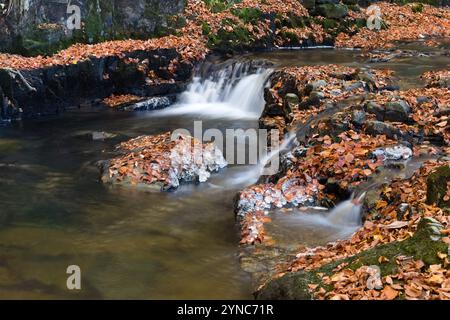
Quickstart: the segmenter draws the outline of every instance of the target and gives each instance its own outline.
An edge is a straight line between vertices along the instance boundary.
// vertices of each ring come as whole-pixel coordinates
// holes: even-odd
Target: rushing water
[[[199,185],[184,185],[174,193],[155,193],[127,188],[106,186],[100,183],[96,161],[111,157],[114,145],[128,138],[144,134],[154,134],[180,128],[192,130],[194,120],[203,120],[203,129],[258,128],[257,118],[263,107],[262,93],[269,71],[264,67],[247,69],[245,64],[224,64],[212,71],[198,73],[187,91],[181,95],[178,104],[159,112],[130,113],[109,111],[67,113],[57,118],[27,122],[0,129],[0,298],[139,298],[144,299],[175,298],[251,298],[250,276],[241,270],[238,260],[238,232],[233,213],[233,197],[239,189],[256,181],[262,166],[232,166],[215,175],[206,183]],[[316,216],[307,220],[280,212],[274,214],[274,223],[271,228],[278,229],[287,243],[323,243],[348,235],[352,229],[327,223],[324,213],[315,212]],[[333,63],[359,66],[364,64],[354,51],[310,50],[264,53],[244,57],[248,60],[264,58],[274,62],[276,66]],[[423,71],[444,66],[449,60],[434,58],[421,58],[420,69],[415,59],[403,60],[398,68],[402,82],[408,84]],[[68,291],[66,287],[66,267],[73,264],[80,265],[82,272],[82,291],[77,293]],[[93,131],[104,131],[118,134],[117,138],[104,141],[93,141],[86,136]],[[387,64],[377,64],[373,67],[385,67]],[[241,150],[247,146],[238,145]]]
[[[264,107],[263,89],[272,70],[267,68],[260,67],[255,69],[254,73],[250,73],[250,64],[237,62],[225,66],[216,71],[212,71],[208,76],[202,77],[203,70],[199,70],[186,92],[182,93],[178,103],[170,108],[157,112],[151,116],[168,116],[192,114],[204,117],[242,119],[257,119],[260,115]]]

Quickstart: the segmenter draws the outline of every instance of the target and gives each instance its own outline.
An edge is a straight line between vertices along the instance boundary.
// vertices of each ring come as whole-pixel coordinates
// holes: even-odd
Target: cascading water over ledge
[[[171,108],[159,111],[154,115],[159,116],[164,116],[188,114],[198,114],[205,117],[218,118],[256,119],[261,115],[264,105],[263,91],[269,77],[273,70],[265,64],[261,62],[234,62],[214,66],[210,64],[205,64],[198,69],[191,83],[185,92],[180,95],[178,103]]]

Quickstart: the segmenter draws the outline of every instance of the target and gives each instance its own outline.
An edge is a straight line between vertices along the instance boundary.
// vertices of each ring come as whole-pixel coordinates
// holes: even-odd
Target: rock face
[[[76,0],[72,1],[64,0],[53,1],[43,0],[2,0],[6,3],[12,2],[13,4],[7,15],[0,15],[0,51],[11,50],[23,53],[37,54],[57,50],[61,43],[74,42],[78,41],[95,42],[109,39],[134,37],[143,38],[157,34],[163,34],[178,23],[172,16],[184,11],[185,0]],[[67,21],[73,12],[67,9],[69,3],[79,7],[81,14],[81,22],[83,26],[81,30],[69,30]]]
[[[172,141],[170,132],[153,136],[143,136],[121,143],[117,148],[123,155],[101,163],[102,181],[106,183],[147,187],[159,190],[169,190],[178,188],[181,183],[192,182],[203,182],[207,181],[211,173],[225,167],[227,163],[220,150],[213,143],[203,144],[191,137],[180,135]]]
[[[179,53],[174,49],[159,49],[148,51],[137,51],[126,53],[125,57],[107,56],[99,58],[95,57],[69,65],[58,65],[29,70],[0,69],[0,119],[10,119],[57,113],[67,108],[81,105],[86,101],[105,98],[113,93],[125,94],[129,93],[139,96],[153,96],[173,94],[178,93],[184,90],[186,81],[190,79],[193,68],[192,63],[184,62],[179,64],[176,72],[171,74],[166,71],[172,60],[177,59],[181,60]],[[148,73],[153,73],[160,79],[160,83],[148,83]]]

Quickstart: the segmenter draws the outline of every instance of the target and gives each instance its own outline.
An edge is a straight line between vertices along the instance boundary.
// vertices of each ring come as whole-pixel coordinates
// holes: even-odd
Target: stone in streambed
[[[102,181],[106,183],[126,185],[169,190],[178,188],[181,183],[188,182],[206,182],[212,173],[226,167],[227,163],[220,150],[212,143],[202,143],[189,136],[180,135],[173,141],[170,132],[153,136],[143,136],[121,143],[117,148],[122,155],[100,164],[102,172]]]
[[[369,101],[366,105],[366,111],[371,114],[374,114],[379,122],[384,120],[384,108],[380,105],[377,103],[373,101]]]
[[[397,128],[391,124],[379,121],[368,121],[366,127],[366,133],[376,136],[379,135],[386,135],[388,138],[397,140],[401,138],[403,135],[401,131]]]
[[[409,120],[409,116],[411,112],[411,108],[407,102],[403,100],[398,100],[400,101],[386,103],[384,107],[385,109],[384,120],[398,122],[406,122]]]
[[[104,140],[116,137],[116,134],[109,133],[107,132],[99,131],[95,131],[91,133],[92,140],[97,141],[104,141]]]
[[[299,98],[296,94],[292,93],[288,93],[287,95],[286,93],[285,100],[287,104],[288,102],[288,104],[291,108],[299,104]]]

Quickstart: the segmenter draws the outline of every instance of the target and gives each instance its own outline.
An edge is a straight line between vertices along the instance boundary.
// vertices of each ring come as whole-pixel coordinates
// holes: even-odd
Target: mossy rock
[[[245,23],[256,23],[261,20],[263,13],[259,9],[253,8],[244,8],[240,9],[234,9],[231,11],[233,15],[237,16],[237,17]]]
[[[240,0],[204,0],[204,1],[210,9],[212,12],[217,13],[225,10],[232,6],[234,4],[240,2]]]
[[[348,8],[346,5],[342,4],[338,4],[326,3],[328,4],[324,4],[317,6],[317,13],[327,18],[337,19],[341,19],[347,16],[348,14]]]
[[[444,166],[440,167],[434,172],[429,175],[427,179],[427,204],[435,204],[442,208],[449,208],[450,200],[445,201],[444,198],[446,194],[447,190],[447,184],[450,180],[450,168],[449,164]]]
[[[317,269],[310,271],[291,272],[269,282],[261,289],[255,293],[255,297],[262,300],[271,299],[287,299],[304,300],[311,299],[312,295],[309,291],[308,284],[316,284],[328,291],[333,288],[322,283],[317,274],[322,273],[330,276],[334,273],[333,270],[342,263],[348,263],[347,268],[355,270],[363,266],[376,265],[380,267],[381,276],[384,276],[395,273],[397,269],[396,257],[403,255],[412,257],[417,260],[421,260],[427,265],[438,264],[442,262],[436,254],[448,251],[448,246],[441,239],[440,230],[444,227],[432,218],[423,218],[419,223],[418,228],[414,236],[406,240],[384,244],[362,252],[354,256],[329,263]],[[389,261],[386,263],[379,263],[379,256],[387,257]]]
[[[311,300],[312,296],[308,289],[308,284],[315,283],[319,281],[318,277],[314,275],[310,272],[300,271],[301,272],[289,273],[277,279],[271,281],[261,290],[255,293],[255,298],[259,300]]]

